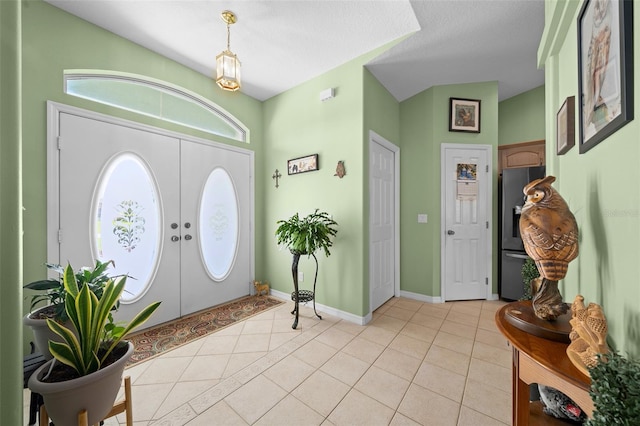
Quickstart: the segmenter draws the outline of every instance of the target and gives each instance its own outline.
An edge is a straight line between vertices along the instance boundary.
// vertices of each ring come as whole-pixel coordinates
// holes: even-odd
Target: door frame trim
[[[369,144],[368,161],[370,161],[371,148],[374,143],[386,148],[394,153],[394,297],[400,297],[400,148],[396,145],[381,136],[372,130],[369,130]],[[368,247],[368,277],[369,299],[369,314],[372,314],[372,290],[370,277],[371,271],[371,237],[372,229],[370,216],[371,200],[370,201],[371,193],[370,191],[372,175],[370,166],[368,166],[369,174],[369,200],[367,208],[368,218],[368,238],[369,242]]]
[[[487,254],[486,258],[487,276],[490,282],[486,289],[486,300],[493,299],[492,293],[493,281],[492,261],[493,255],[492,245],[493,229],[493,166],[492,162],[493,158],[493,146],[488,144],[470,144],[448,143],[441,144],[440,197],[440,214],[441,218],[440,233],[440,280],[441,296],[442,302],[446,302],[446,294],[445,277],[444,272],[446,268],[445,257],[445,240],[444,236],[446,231],[445,204],[446,191],[445,186],[446,183],[445,178],[446,167],[445,160],[445,153],[447,149],[476,149],[485,151],[487,155],[487,162],[489,179],[487,189],[487,220],[490,224],[487,234]]]
[[[47,169],[46,173],[47,207],[47,256],[48,262],[60,262],[60,248],[58,232],[60,223],[60,207],[59,202],[60,180],[58,138],[60,127],[59,114],[64,113],[148,132],[175,138],[181,140],[203,144],[244,154],[249,155],[251,164],[250,177],[250,219],[249,230],[250,268],[251,276],[255,276],[255,155],[253,151],[243,148],[156,127],[60,103],[47,100]],[[246,283],[249,293],[252,295],[253,287],[250,283]]]

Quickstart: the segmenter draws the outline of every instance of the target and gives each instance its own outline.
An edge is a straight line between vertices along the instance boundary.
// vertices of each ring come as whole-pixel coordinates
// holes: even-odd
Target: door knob
[[[191,227],[191,224],[188,222],[187,221],[184,225],[184,227],[188,229],[189,228]]]
[[[452,230],[448,230],[447,233],[449,235],[454,235],[455,233],[456,232]]]
[[[177,223],[173,223],[170,225],[172,229],[176,229],[178,228],[178,224]]]
[[[192,239],[192,236],[188,234],[184,237],[186,241],[187,239],[187,241]]]
[[[174,235],[174,236],[171,237],[171,241],[174,242],[176,242],[180,240],[180,237]]]

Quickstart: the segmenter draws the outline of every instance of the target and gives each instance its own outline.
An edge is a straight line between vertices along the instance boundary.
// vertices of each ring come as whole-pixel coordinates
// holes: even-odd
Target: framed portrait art
[[[568,151],[575,145],[575,97],[571,96],[566,99],[557,114],[556,121],[556,129],[557,155],[565,154]]]
[[[633,119],[633,49],[632,32],[633,2],[624,0],[586,0],[578,16],[578,59],[579,101],[579,152],[584,153],[604,140]]]
[[[450,98],[449,117],[449,131],[480,133],[480,100],[454,98]]]
[[[288,160],[287,164],[288,174],[291,175],[313,171],[319,170],[318,154],[314,154],[289,160]]]

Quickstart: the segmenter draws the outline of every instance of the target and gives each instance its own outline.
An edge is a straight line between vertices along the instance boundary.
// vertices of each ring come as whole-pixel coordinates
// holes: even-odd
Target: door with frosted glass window
[[[69,114],[61,113],[59,128],[59,164],[60,260],[64,265],[68,260],[75,267],[92,264],[94,259],[116,261],[110,273],[130,275],[116,320],[129,319],[152,301],[162,300],[160,308],[146,325],[156,324],[248,294],[251,270],[250,241],[250,168],[253,164],[251,156],[243,152],[176,138],[158,131]],[[216,223],[216,215],[224,219],[233,232],[220,232],[222,223]],[[203,230],[203,223],[209,229],[217,229],[218,234]]]
[[[184,315],[246,295],[251,281],[250,250],[250,197],[242,195],[250,193],[252,159],[249,154],[199,143],[183,141],[181,148],[182,170],[181,183],[182,251],[181,274],[181,313]]]

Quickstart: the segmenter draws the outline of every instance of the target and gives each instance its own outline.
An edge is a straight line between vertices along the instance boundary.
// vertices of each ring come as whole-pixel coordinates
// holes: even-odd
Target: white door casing
[[[162,300],[161,306],[145,326],[156,324],[194,311],[225,302],[250,293],[250,281],[254,274],[253,199],[253,152],[178,134],[55,103],[49,101],[48,130],[48,261],[65,264],[69,260],[74,267],[89,266],[97,256],[96,241],[111,233],[111,219],[105,214],[105,220],[92,230],[92,219],[102,208],[99,184],[103,176],[109,176],[110,165],[125,163],[139,164],[138,169],[147,171],[157,192],[146,199],[157,199],[159,210],[158,265],[151,285],[135,300],[123,300],[115,320],[125,320],[153,301]],[[228,171],[228,179],[233,187],[239,214],[235,228],[239,237],[231,262],[232,268],[213,281],[206,273],[200,244],[198,214],[204,186],[213,169]],[[142,222],[146,234],[135,248],[129,247],[130,252],[140,251],[153,228],[154,220],[149,220],[150,206],[144,206],[145,217]],[[193,227],[186,229],[184,216],[193,221]],[[130,187],[140,187],[140,179],[136,179],[137,184]],[[188,233],[193,239],[185,238]]]
[[[443,301],[458,300],[487,299],[491,298],[491,229],[490,225],[492,196],[491,183],[491,145],[442,144],[441,151],[441,291]]]
[[[394,296],[399,296],[399,158],[400,154],[399,148],[370,130],[369,170],[369,228],[370,239],[369,253],[370,313]]]

